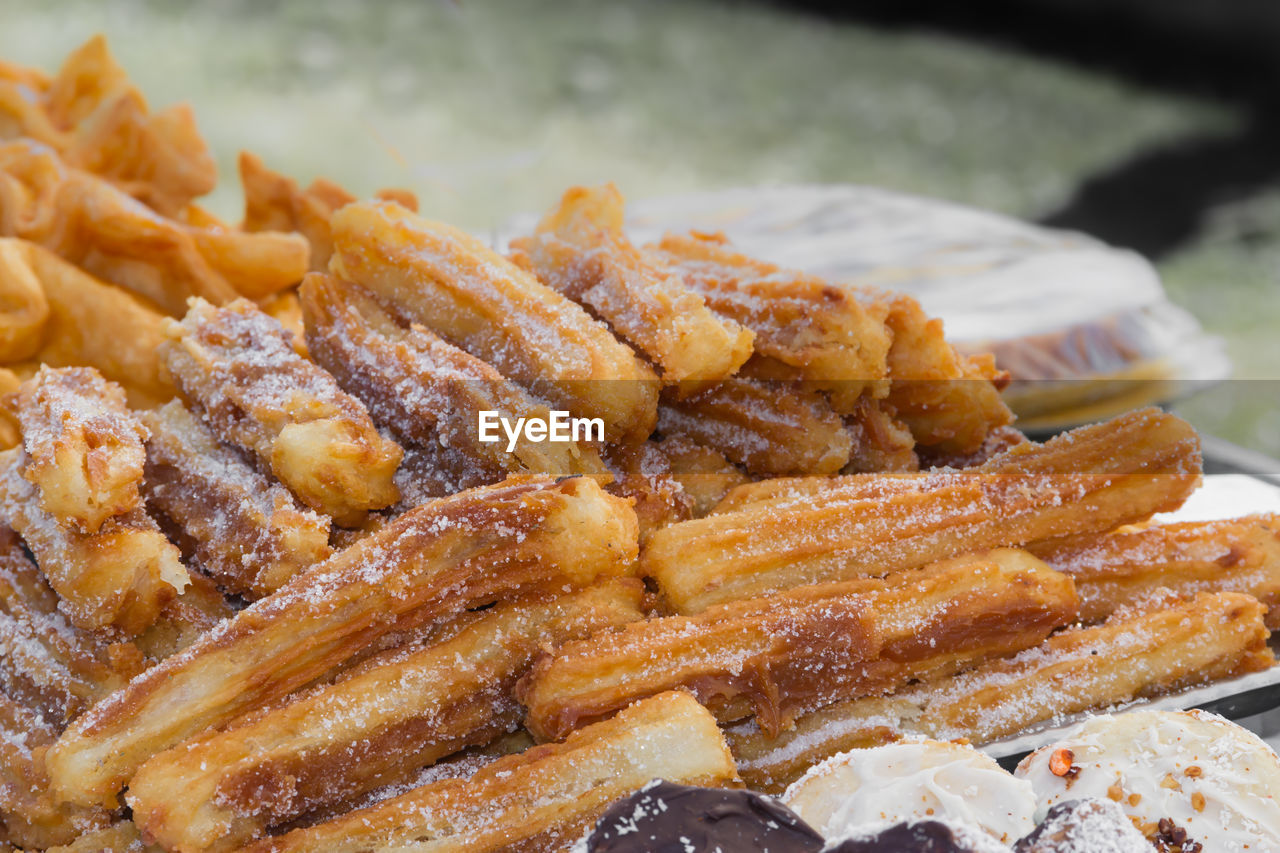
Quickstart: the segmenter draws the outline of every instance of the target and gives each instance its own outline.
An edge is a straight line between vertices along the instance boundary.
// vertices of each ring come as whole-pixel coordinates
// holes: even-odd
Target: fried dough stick
[[[1051,565],[1074,577],[1081,600],[1081,619],[1087,622],[1098,622],[1120,607],[1141,601],[1161,587],[1186,596],[1205,591],[1226,591],[1250,594],[1267,607],[1267,627],[1280,627],[1280,516],[1269,514],[1224,521],[1190,522],[1121,529],[1098,535],[1032,546],[1031,550]]]
[[[44,853],[103,853],[108,850],[112,853],[163,853],[163,849],[158,846],[146,843],[132,820],[114,820],[110,825],[83,833],[66,845],[48,848]]]
[[[658,383],[651,369],[581,308],[472,237],[448,225],[421,219],[395,203],[379,202],[350,204],[332,217],[334,255],[330,265],[336,275],[366,287],[406,320],[420,323],[537,395],[579,416],[603,419],[608,441],[645,439],[655,424]]]
[[[558,205],[543,218],[532,235],[511,242],[512,261],[608,323],[614,331],[660,368],[666,383],[698,383],[723,379],[735,373],[752,353],[753,333],[733,320],[711,312],[702,296],[687,287],[677,273],[657,256],[640,252],[624,235],[624,199],[613,183],[594,188],[574,187],[565,192]]]
[[[522,712],[509,691],[540,650],[641,619],[642,584],[636,579],[617,579],[559,597],[531,598],[504,603],[470,617],[421,648],[399,649],[368,660],[339,681],[219,733],[186,743],[151,758],[131,780],[128,798],[135,820],[150,837],[173,849],[231,850],[262,834],[265,829],[350,799],[399,779],[466,746],[481,745],[518,727]]]
[[[1025,552],[1003,549],[937,563],[921,571],[810,587],[711,608],[696,616],[662,617],[566,645],[537,663],[518,693],[529,709],[526,725],[537,737],[558,738],[582,724],[608,715],[636,699],[678,687],[690,690],[724,722],[754,714],[764,729],[775,734],[797,715],[849,696],[889,692],[916,678],[989,656],[1028,648],[1076,617],[1077,602],[1070,580]]]
[[[711,310],[755,332],[754,352],[798,370],[800,378],[840,390],[853,398],[885,378],[890,337],[885,328],[883,307],[877,304],[862,305],[852,294],[818,277],[784,269],[734,251],[723,236],[694,233],[685,236],[668,234],[651,249],[660,259],[674,266],[690,289],[704,297]]]
[[[122,686],[143,667],[139,650],[126,643],[107,645],[88,633],[73,627],[58,609],[58,597],[25,554],[14,532],[0,529],[0,690],[57,726],[64,725],[97,700]]]
[[[403,454],[399,446],[379,434],[363,404],[341,390],[332,376],[291,349],[289,336],[277,322],[243,299],[221,309],[197,299],[181,322],[169,321],[162,356],[180,391],[221,439],[243,448],[255,456],[307,506],[333,516],[340,524],[358,523],[368,510],[384,508],[399,499],[392,478]]]
[[[48,763],[55,790],[63,799],[81,803],[108,802],[146,759],[212,726],[224,725],[242,714],[283,697],[335,669],[387,634],[410,631],[516,594],[586,584],[597,577],[632,573],[637,549],[635,516],[624,502],[605,494],[590,478],[525,478],[432,501],[407,513],[294,579],[279,591],[251,605],[185,650],[140,676],[77,719],[50,752]]]
[[[874,746],[910,733],[938,739],[966,738],[978,745],[1006,737],[1036,723],[1072,713],[1094,711],[1204,683],[1268,669],[1274,662],[1263,621],[1263,607],[1252,597],[1235,593],[1205,593],[1183,599],[1165,591],[1140,605],[1120,609],[1101,625],[1060,631],[1039,646],[1011,657],[988,661],[964,673],[924,682],[891,697],[845,701],[797,719],[795,729],[771,737],[752,722],[732,726],[726,733],[744,779],[751,787],[778,793],[813,764],[847,749]]]
[[[148,432],[136,415],[128,409],[123,388],[107,381],[94,368],[40,368],[34,377],[22,385],[12,402],[22,431],[26,460],[23,475],[38,489],[40,506],[60,523],[88,533],[96,533],[108,518],[131,513],[141,505],[140,489],[146,455],[143,444]]]
[[[61,608],[75,626],[90,631],[115,629],[129,637],[135,636],[155,622],[162,608],[188,585],[189,575],[173,545],[165,538],[152,518],[141,509],[108,519],[95,534],[83,533],[62,525],[40,507],[37,491],[20,473],[23,463],[22,451],[16,449],[0,453],[0,513],[7,524],[22,537],[49,583],[62,599]]]
[[[200,573],[189,573],[189,582],[183,593],[162,606],[158,620],[133,641],[149,660],[160,661],[177,653],[194,643],[200,636],[234,615],[234,611],[211,579]]]
[[[640,444],[611,446],[606,449],[605,457],[614,478],[607,488],[610,493],[633,500],[640,527],[640,542],[644,542],[652,532],[674,522],[689,519],[691,512],[691,501],[674,475],[666,458],[651,440]]]
[[[517,417],[550,422],[550,410],[486,363],[459,349],[418,324],[403,329],[363,288],[327,275],[309,274],[300,291],[310,355],[336,378],[341,386],[365,404],[375,419],[402,441],[424,447],[441,444],[467,456],[494,481],[507,474],[544,473],[558,476],[605,473],[597,451],[584,441],[532,442],[523,433],[510,453],[505,436],[498,442],[481,442],[477,425],[481,411],[495,412],[514,423]]]
[[[692,517],[699,518],[707,515],[733,488],[749,483],[749,477],[717,450],[680,436],[668,436],[655,444],[657,451],[665,458],[672,477],[678,483],[691,502]]]
[[[733,377],[685,399],[665,399],[659,409],[658,429],[665,436],[679,436],[714,448],[755,475],[766,476],[823,475],[836,473],[849,461],[853,440],[842,419],[819,393],[803,390],[797,385]]]
[[[199,566],[230,591],[253,599],[273,592],[297,574],[329,556],[329,519],[298,505],[290,491],[261,474],[233,449],[226,447],[176,399],[160,409],[144,413],[143,418],[151,434],[147,444],[146,489],[148,506],[179,526]]]
[[[657,778],[684,784],[711,786],[735,784],[736,774],[731,757],[712,716],[685,692],[669,692],[632,705],[613,718],[575,732],[565,742],[540,746],[489,763],[467,779],[450,779],[432,783],[376,805],[245,848],[250,853],[278,851],[325,851],[329,853],[374,853],[418,847],[441,853],[519,850],[528,853],[558,853],[569,848],[611,803]]]
[[[1020,445],[975,468],[906,474],[866,475],[788,483],[779,488],[808,494],[751,501],[735,510],[668,526],[653,534],[647,542],[641,570],[656,579],[668,603],[679,612],[695,613],[713,604],[804,584],[874,575],[919,566],[957,553],[1109,530],[1178,507],[1200,480],[1199,442],[1193,427],[1176,417],[1149,408],[1059,436],[1042,445]]]

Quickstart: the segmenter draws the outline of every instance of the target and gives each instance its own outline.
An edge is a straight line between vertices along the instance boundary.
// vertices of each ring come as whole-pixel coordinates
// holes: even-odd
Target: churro
[[[665,458],[672,477],[679,485],[691,503],[690,507],[693,518],[705,517],[732,489],[750,482],[748,476],[719,451],[681,436],[670,436],[656,442],[656,449]]]
[[[368,510],[387,507],[398,499],[392,478],[403,454],[399,446],[379,434],[362,402],[342,391],[332,376],[294,351],[288,335],[277,323],[244,299],[221,309],[197,299],[181,322],[169,321],[162,356],[179,389],[206,422],[223,439],[251,452],[307,506],[333,516],[340,523],[357,524]]]
[[[640,537],[642,544],[653,531],[672,523],[691,517],[691,500],[672,471],[667,458],[652,441],[633,445],[615,445],[607,448],[605,458],[614,479],[608,486],[610,493],[633,500],[640,527]]]

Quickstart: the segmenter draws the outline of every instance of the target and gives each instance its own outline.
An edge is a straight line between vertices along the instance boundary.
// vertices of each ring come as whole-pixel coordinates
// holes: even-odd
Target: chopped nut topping
[[[1191,797],[1191,802],[1193,809],[1197,812],[1203,812],[1205,805],[1205,798],[1203,794],[1199,792],[1194,792]]]
[[[1053,774],[1060,777],[1066,776],[1072,769],[1074,762],[1074,754],[1071,749],[1063,748],[1059,748],[1053,752],[1050,757],[1049,764],[1050,769]]]

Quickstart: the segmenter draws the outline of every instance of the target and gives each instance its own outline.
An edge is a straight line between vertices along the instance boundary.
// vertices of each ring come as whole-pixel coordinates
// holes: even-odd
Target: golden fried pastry
[[[852,437],[852,449],[849,461],[842,471],[848,474],[893,471],[915,471],[921,467],[914,437],[909,427],[898,418],[890,405],[883,400],[862,394],[849,408],[845,420]]]
[[[1010,424],[1014,417],[999,394],[1008,381],[1008,374],[998,370],[991,356],[963,356],[944,339],[942,320],[929,318],[916,300],[908,296],[862,291],[868,303],[884,302],[887,306],[886,327],[893,337],[886,360],[891,387],[886,400],[910,429],[918,445],[940,454],[972,454],[980,449],[991,431]]]
[[[62,599],[62,610],[76,627],[92,631],[113,628],[131,638],[155,622],[162,606],[185,588],[190,578],[175,549],[142,508],[109,519],[94,533],[86,533],[62,524],[40,507],[38,491],[20,474],[25,462],[21,450],[16,449],[0,453],[0,512],[5,522],[23,538],[46,578]]]
[[[325,851],[329,853],[375,853],[426,845],[434,851],[558,853],[569,848],[591,826],[609,804],[657,778],[699,786],[731,785],[737,781],[733,761],[713,718],[688,693],[670,692],[636,703],[610,719],[573,733],[564,743],[542,745],[488,764],[467,779],[445,779],[324,823],[260,842],[246,849],[250,853],[278,851]]]
[[[1033,546],[1032,550],[1056,568],[1074,577],[1081,600],[1081,619],[1087,622],[1101,621],[1118,608],[1138,602],[1162,588],[1187,596],[1203,591],[1232,591],[1255,596],[1268,610],[1267,627],[1280,627],[1280,516],[1269,514],[1224,521],[1190,522],[1130,528]]]
[[[691,517],[691,501],[674,475],[666,458],[652,441],[631,445],[614,445],[607,448],[605,457],[614,480],[607,488],[611,493],[633,501],[640,527],[640,539],[643,543],[653,531],[672,523]]]
[[[341,524],[357,523],[368,510],[387,507],[399,499],[392,478],[403,454],[399,446],[379,434],[363,404],[341,390],[332,376],[292,350],[288,335],[278,324],[246,300],[221,308],[196,300],[182,322],[169,322],[161,355],[180,391],[221,438],[252,453],[307,506],[333,516]]]
[[[580,417],[601,418],[609,441],[646,438],[655,424],[658,384],[652,370],[581,308],[466,233],[447,225],[421,219],[393,202],[350,204],[332,217],[334,255],[330,265],[336,275],[366,287],[408,321],[420,323],[545,399]]]
[[[0,318],[0,361],[7,363],[31,359],[40,348],[45,336],[45,328],[49,318],[50,306],[40,279],[32,268],[27,257],[26,244],[22,241],[0,238],[0,305],[4,306]]]
[[[751,473],[763,476],[817,475],[837,473],[849,460],[853,440],[843,421],[820,394],[793,385],[734,377],[684,399],[665,398],[659,409],[658,428],[663,435],[683,437],[718,450],[730,460],[745,467]]]
[[[0,366],[0,450],[6,450],[17,447],[21,442],[21,430],[16,414],[9,404],[11,400],[10,396],[18,390],[23,380],[13,370]]]
[[[189,573],[189,581],[182,593],[162,606],[157,620],[133,640],[133,644],[151,661],[161,661],[181,651],[194,643],[202,635],[233,616],[235,612],[210,578],[200,573]]]
[[[489,482],[508,474],[543,473],[559,476],[606,473],[597,451],[586,441],[531,441],[523,431],[514,441],[497,429],[498,442],[483,441],[478,425],[482,412],[494,413],[497,418],[537,420],[550,425],[550,410],[487,364],[452,345],[420,325],[403,328],[362,288],[326,275],[309,274],[300,291],[309,350],[313,358],[368,407],[374,418],[402,441],[422,447],[444,445],[471,459]]]
[[[525,478],[436,500],[410,511],[237,614],[183,652],[151,669],[77,719],[50,752],[48,763],[55,791],[62,799],[82,803],[109,802],[146,759],[211,726],[224,725],[241,714],[281,698],[333,670],[388,633],[413,629],[519,593],[583,585],[598,577],[632,573],[637,549],[636,519],[626,503],[604,493],[592,479],[578,477],[555,482],[545,478]]]
[[[484,744],[518,726],[522,711],[510,695],[511,687],[541,649],[643,618],[639,606],[644,587],[637,579],[616,579],[558,597],[537,597],[505,602],[458,622],[423,646],[396,649],[366,661],[334,683],[220,732],[182,744],[148,760],[131,780],[128,798],[135,820],[149,836],[171,849],[230,850],[276,826],[398,780],[466,746]]]
[[[159,409],[144,413],[143,418],[151,434],[147,442],[146,487],[148,507],[162,514],[182,532],[181,544],[187,546],[196,563],[228,591],[254,599],[273,592],[297,574],[329,556],[329,518],[299,506],[290,492],[251,466],[239,453],[219,443],[213,433],[176,400]]]
[[[564,295],[587,308],[661,369],[662,380],[668,383],[691,383],[685,390],[692,390],[700,383],[723,379],[735,373],[752,353],[753,333],[733,320],[711,312],[702,296],[685,286],[682,278],[657,256],[640,252],[624,235],[624,200],[613,183],[594,188],[574,187],[565,192],[558,205],[542,219],[533,235],[511,241],[512,260]]]
[[[655,443],[656,449],[665,458],[672,477],[679,484],[691,503],[691,516],[698,518],[706,515],[734,488],[749,482],[749,478],[719,451],[681,436],[668,436]]]
[[[804,494],[755,500],[730,511],[668,526],[650,536],[641,562],[644,573],[656,579],[667,602],[680,613],[695,613],[713,604],[804,584],[881,574],[920,565],[958,553],[1108,530],[1179,506],[1200,480],[1199,441],[1191,425],[1176,417],[1149,408],[1061,435],[1041,445],[1022,444],[977,467],[956,471],[945,469],[913,474],[857,475],[742,489]]]
[[[774,733],[789,725],[794,716],[846,697],[888,692],[913,679],[996,654],[1028,648],[1076,617],[1077,604],[1071,581],[1026,552],[1002,549],[938,563],[919,571],[809,587],[710,608],[695,616],[660,617],[568,644],[538,662],[518,692],[529,709],[526,726],[539,737],[558,738],[584,723],[606,716],[638,698],[679,687],[689,690],[724,722],[754,714],[764,730]]]
[[[1203,593],[1189,599],[1163,593],[1138,606],[1120,609],[1101,625],[1071,628],[1055,634],[1039,646],[1012,657],[991,660],[956,675],[929,680],[889,697],[849,700],[798,718],[794,730],[771,735],[752,722],[737,724],[726,731],[744,780],[754,788],[779,792],[814,763],[849,749],[873,746],[911,733],[941,739],[965,738],[979,744],[1006,737],[1036,723],[1062,715],[1097,710],[1193,685],[1267,669],[1274,664],[1263,622],[1263,607],[1254,599],[1237,593]]]
[[[107,381],[94,368],[42,368],[21,386],[11,403],[20,424],[25,455],[23,474],[36,488],[41,508],[62,524],[87,533],[96,533],[107,519],[131,513],[141,505],[140,489],[146,456],[143,444],[148,432],[136,415],[128,409],[123,388]]]
[[[145,842],[132,820],[113,820],[108,826],[83,833],[67,844],[48,848],[45,853],[111,853],[163,853],[162,847]]]
[[[266,231],[296,232],[305,237],[310,246],[310,271],[326,272],[332,252],[332,239],[329,221],[335,211],[358,200],[340,186],[324,178],[317,178],[304,190],[300,190],[293,179],[268,169],[256,155],[243,150],[239,156],[238,166],[245,199],[245,212],[242,227],[244,231],[254,233]],[[390,189],[377,192],[376,197],[394,201],[415,212],[418,208],[416,197],[408,190]]]
[[[733,251],[723,235],[693,233],[682,236],[667,234],[652,250],[681,274],[687,287],[702,295],[713,311],[755,332],[754,351],[798,370],[802,378],[855,397],[885,377],[890,338],[885,328],[883,307],[875,304],[862,305],[852,294],[816,276],[787,270]]]

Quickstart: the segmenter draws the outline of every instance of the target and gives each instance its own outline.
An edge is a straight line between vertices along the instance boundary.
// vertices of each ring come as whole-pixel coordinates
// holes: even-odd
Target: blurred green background
[[[377,2],[120,2],[0,0],[0,56],[54,71],[66,53],[94,32],[106,32],[117,55],[155,105],[188,100],[219,159],[223,181],[209,205],[233,219],[241,207],[233,160],[242,147],[302,181],[325,174],[363,195],[380,186],[404,185],[418,192],[425,213],[474,229],[488,229],[515,213],[546,208],[568,184],[614,180],[630,198],[781,182],[857,182],[939,197],[1035,220],[1064,208],[1083,183],[1168,140],[1228,138],[1250,119],[1236,103],[1162,88],[972,37],[918,28],[877,26],[766,3],[444,0]],[[1180,406],[1199,426],[1236,442],[1280,457],[1280,381],[1280,311],[1280,186],[1273,184],[1211,204],[1190,235],[1157,259],[1170,295],[1226,339],[1239,379]]]

